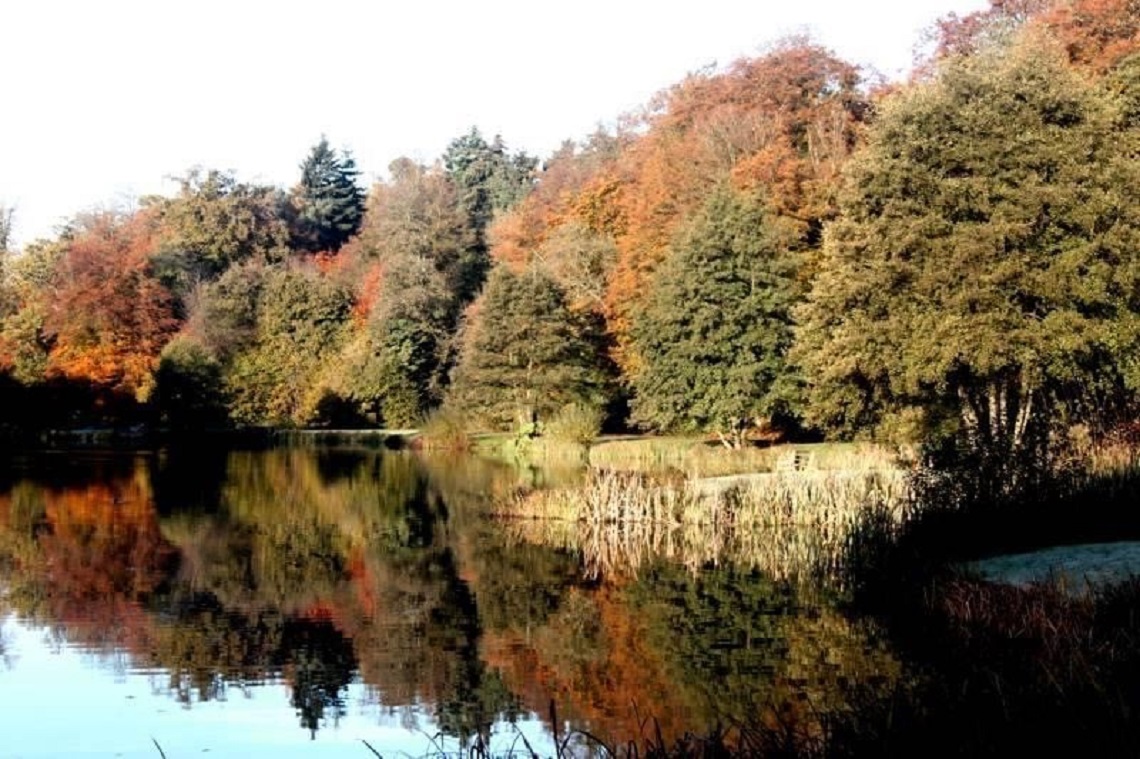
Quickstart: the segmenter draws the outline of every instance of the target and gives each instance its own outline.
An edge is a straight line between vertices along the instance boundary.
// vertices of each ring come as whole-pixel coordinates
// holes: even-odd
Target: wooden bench
[[[802,471],[814,468],[814,455],[812,451],[804,450],[793,450],[782,456],[777,462],[777,471],[785,472],[788,471]]]

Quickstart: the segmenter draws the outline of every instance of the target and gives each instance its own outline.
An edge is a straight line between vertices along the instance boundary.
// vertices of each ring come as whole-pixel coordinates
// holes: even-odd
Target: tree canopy
[[[634,377],[634,419],[657,429],[718,434],[738,447],[748,429],[762,419],[786,413],[791,382],[785,358],[792,341],[791,307],[796,297],[798,256],[789,250],[788,238],[755,195],[741,195],[727,188],[715,193],[687,230],[683,232],[654,279],[645,309],[634,320],[632,341],[643,364]]]
[[[0,407],[15,409],[37,392],[52,401],[42,418],[104,423],[127,418],[182,428],[198,425],[413,425],[440,405],[456,406],[496,428],[548,416],[573,403],[584,420],[605,408],[610,428],[687,431],[742,443],[751,424],[775,418],[807,434],[932,436],[1007,453],[1040,450],[1051,422],[1083,421],[1099,434],[1140,406],[1140,232],[1135,192],[1140,162],[1140,0],[991,0],[987,9],[937,24],[932,54],[906,83],[873,88],[857,67],[803,36],[781,40],[753,57],[693,72],[608,128],[563,144],[542,162],[474,128],[446,144],[434,160],[396,159],[365,195],[354,159],[322,138],[308,154],[292,190],[243,182],[230,172],[192,168],[170,197],[145,198],[138,209],[80,214],[56,236],[0,257]],[[11,219],[0,207],[0,244]]]
[[[1031,445],[1055,414],[1068,410],[1092,415],[1101,399],[1122,387],[1134,391],[1140,378],[1136,356],[1140,341],[1140,217],[1132,193],[1138,179],[1136,132],[1118,128],[1116,103],[1094,84],[1070,70],[1056,51],[1025,45],[952,59],[932,82],[909,89],[884,104],[864,150],[851,162],[840,195],[840,218],[829,227],[819,274],[800,318],[798,355],[812,384],[806,413],[817,422],[853,430],[869,428],[891,410],[922,408],[928,428],[949,424],[983,447],[1011,453]]]
[[[591,334],[590,324],[569,310],[563,290],[545,274],[532,270],[519,275],[500,267],[493,272],[469,322],[460,361],[453,380],[452,399],[462,409],[495,428],[509,428],[520,421],[545,420],[566,404],[577,402],[601,408],[609,399],[608,379],[599,356],[597,336]]]
[[[293,246],[308,252],[335,252],[360,229],[365,207],[365,193],[356,182],[360,174],[352,157],[346,150],[337,155],[329,145],[327,138],[323,136],[301,165],[301,180],[292,193],[295,210]]]

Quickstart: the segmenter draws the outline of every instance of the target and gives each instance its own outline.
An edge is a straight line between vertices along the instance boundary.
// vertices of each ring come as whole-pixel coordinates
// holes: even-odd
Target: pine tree
[[[786,412],[790,374],[784,359],[792,341],[790,310],[796,296],[796,256],[784,250],[777,229],[767,220],[760,200],[725,189],[714,194],[686,232],[679,237],[657,275],[646,308],[638,315],[633,328],[634,345],[643,368],[634,377],[634,420],[661,430],[717,433],[725,441],[739,447],[748,428],[757,420]]]
[[[472,319],[454,380],[450,401],[475,418],[504,429],[519,420],[542,421],[570,402],[600,407],[608,401],[609,382],[601,354],[588,324],[568,308],[564,293],[554,281],[536,270],[517,275],[505,269],[493,270]]]
[[[299,185],[294,189],[293,198],[296,215],[293,226],[293,246],[307,252],[336,251],[360,229],[365,209],[365,193],[356,182],[360,174],[351,155],[345,150],[338,156],[331,148],[323,135],[320,141],[301,165],[302,176]]]

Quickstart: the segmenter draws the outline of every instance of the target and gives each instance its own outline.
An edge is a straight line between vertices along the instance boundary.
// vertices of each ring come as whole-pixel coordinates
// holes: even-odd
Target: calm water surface
[[[720,725],[787,725],[810,732],[827,713],[844,708],[853,689],[889,688],[902,668],[871,625],[839,613],[828,590],[779,582],[742,561],[696,567],[677,558],[638,555],[636,571],[622,571],[620,559],[601,572],[588,547],[488,517],[498,499],[541,482],[546,475],[467,458],[428,458],[405,452],[294,448],[259,451],[167,451],[147,455],[51,453],[23,456],[0,471],[0,756],[159,756],[155,740],[169,758],[209,752],[221,756],[372,756],[363,740],[383,754],[424,755],[488,744],[490,751],[552,754],[556,739],[587,753],[593,736],[613,744],[659,733],[665,741]]]

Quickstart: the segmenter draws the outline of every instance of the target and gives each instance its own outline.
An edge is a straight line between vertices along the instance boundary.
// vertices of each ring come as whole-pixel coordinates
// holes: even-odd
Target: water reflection
[[[900,668],[872,629],[843,617],[826,600],[752,570],[724,568],[696,571],[659,558],[647,560],[636,575],[598,572],[579,551],[517,540],[485,515],[493,502],[534,479],[534,474],[471,459],[426,459],[406,452],[309,449],[69,459],[62,470],[34,457],[23,462],[0,498],[0,576],[7,591],[1,602],[26,624],[47,626],[61,645],[83,648],[133,670],[149,672],[176,701],[189,707],[276,682],[286,683],[295,723],[307,738],[345,718],[349,688],[361,683],[378,720],[395,713],[407,729],[439,730],[466,745],[537,713],[561,734],[566,726],[616,743],[643,736],[649,718],[664,740],[726,724],[791,726],[809,741],[828,710],[842,709],[848,687],[891,683]]]

